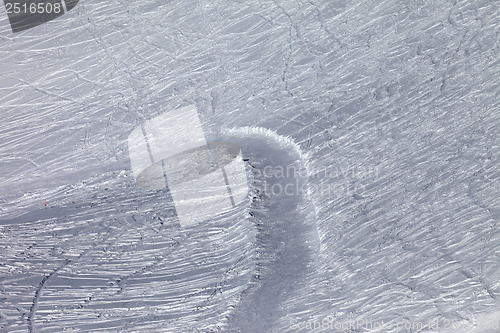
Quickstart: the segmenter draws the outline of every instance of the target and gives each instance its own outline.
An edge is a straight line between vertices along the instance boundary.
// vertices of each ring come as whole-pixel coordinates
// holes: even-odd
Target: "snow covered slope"
[[[0,239],[0,331],[11,332],[203,332],[216,331],[239,332],[500,332],[500,161],[500,3],[494,0],[268,1],[171,1],[81,0],[76,7],[59,18],[13,35],[4,8],[0,6]],[[168,190],[146,191],[135,185],[126,140],[136,126],[161,114],[195,103],[208,142],[223,141],[241,145],[251,191],[245,200],[230,211],[202,223],[182,228]]]

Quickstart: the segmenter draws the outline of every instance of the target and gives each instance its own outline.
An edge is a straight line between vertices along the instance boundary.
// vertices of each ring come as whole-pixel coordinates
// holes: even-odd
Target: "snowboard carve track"
[[[242,296],[240,304],[228,319],[228,327],[230,331],[239,332],[253,331],[268,332],[277,330],[275,320],[287,315],[282,306],[293,295],[300,292],[308,266],[319,250],[319,237],[315,219],[316,210],[307,191],[308,178],[289,175],[283,178],[270,176],[262,173],[264,167],[287,170],[287,166],[293,166],[300,170],[307,170],[307,161],[308,157],[292,139],[265,128],[257,127],[242,127],[225,132],[240,144],[245,158],[253,169],[260,170],[251,182],[251,188],[253,199],[250,205],[250,216],[254,220],[258,230],[257,249],[257,267],[255,277],[246,291]],[[273,193],[271,189],[284,189],[288,184],[288,190],[294,185],[293,195]]]

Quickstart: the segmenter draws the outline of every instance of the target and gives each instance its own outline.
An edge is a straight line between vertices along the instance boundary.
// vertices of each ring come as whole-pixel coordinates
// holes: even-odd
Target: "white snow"
[[[0,5],[0,179],[0,332],[211,332],[498,332],[500,283],[500,154],[500,2],[487,0],[357,1],[166,1],[81,0],[75,8],[60,18],[14,35]],[[242,203],[202,223],[181,228],[169,190],[143,190],[135,184],[128,148],[128,137],[136,127],[162,114],[192,104],[196,105],[207,142],[230,142],[241,146],[251,192]],[[280,176],[282,170],[297,170]]]

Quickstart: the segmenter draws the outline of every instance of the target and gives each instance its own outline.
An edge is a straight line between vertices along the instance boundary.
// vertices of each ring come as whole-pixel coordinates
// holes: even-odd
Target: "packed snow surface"
[[[4,6],[0,6],[0,302],[0,332],[276,332],[500,332],[500,52],[500,2],[493,0],[383,0],[239,1],[81,0],[73,10],[45,24],[14,34],[10,28]],[[126,140],[131,132],[146,121],[187,105],[195,105],[207,140],[240,145],[250,193],[233,208],[203,222],[181,227],[168,189],[144,190],[135,183]]]

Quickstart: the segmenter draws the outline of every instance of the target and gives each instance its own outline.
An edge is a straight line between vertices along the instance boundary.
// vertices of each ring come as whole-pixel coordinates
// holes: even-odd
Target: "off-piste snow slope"
[[[168,1],[82,0],[70,12],[42,25],[14,34],[0,5],[0,304],[0,332],[310,332],[500,332],[500,178],[499,165],[500,102],[500,10],[498,1],[392,1]],[[143,190],[135,184],[126,140],[135,127],[168,111],[195,104],[208,142],[223,141],[241,146],[250,190],[244,202],[200,224],[180,226],[169,190]]]

